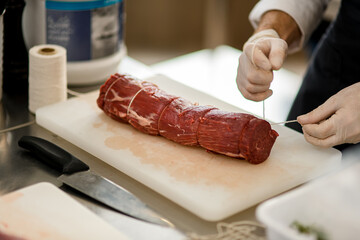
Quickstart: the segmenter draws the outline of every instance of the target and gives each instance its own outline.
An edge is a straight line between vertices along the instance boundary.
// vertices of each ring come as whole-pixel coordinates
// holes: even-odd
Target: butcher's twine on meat
[[[217,233],[210,235],[198,235],[193,233],[188,235],[188,240],[265,240],[265,227],[258,223],[250,221],[238,221],[240,222],[227,223],[221,222],[217,224]]]
[[[128,117],[130,113],[130,109],[133,102],[137,95],[142,91],[148,88],[152,88],[150,87],[145,87],[141,88],[138,92],[137,91],[130,101],[127,109],[127,115]]]
[[[67,100],[67,92],[66,49],[57,45],[44,44],[32,47],[29,52],[29,110],[34,114],[38,108],[54,103]]]

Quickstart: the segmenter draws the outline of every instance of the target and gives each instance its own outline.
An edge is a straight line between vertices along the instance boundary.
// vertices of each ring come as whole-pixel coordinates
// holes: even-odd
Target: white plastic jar
[[[124,27],[125,23],[124,4],[124,0],[26,0],[26,5],[23,18],[23,28],[25,41],[29,50],[33,45],[44,44],[55,44],[65,47],[67,51],[67,80],[69,85],[89,85],[99,83],[105,81],[109,76],[117,71],[121,60],[126,54],[126,49],[124,41]]]

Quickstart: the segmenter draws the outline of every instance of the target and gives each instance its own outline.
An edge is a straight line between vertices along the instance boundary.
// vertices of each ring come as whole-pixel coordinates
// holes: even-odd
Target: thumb
[[[279,70],[282,66],[285,59],[287,55],[288,46],[286,42],[282,39],[278,38],[278,39],[273,38],[275,39],[271,39],[270,43],[271,45],[269,56],[269,60],[272,66],[272,69],[275,70]]]
[[[267,55],[270,50],[270,44],[262,39],[260,39],[253,43],[249,43],[244,45],[244,51],[246,55],[249,59],[252,64],[258,68],[269,71],[273,68],[272,67]]]
[[[335,104],[330,99],[326,101],[326,102],[315,109],[308,113],[297,117],[298,122],[302,125],[319,123],[320,122],[324,120],[325,120],[336,112]]]

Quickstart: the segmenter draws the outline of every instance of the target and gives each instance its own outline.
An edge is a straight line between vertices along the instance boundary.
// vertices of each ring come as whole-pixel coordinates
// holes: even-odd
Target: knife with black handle
[[[152,223],[158,224],[164,226],[173,226],[169,222],[159,216],[139,199],[131,193],[122,187],[101,176],[89,170],[89,166],[68,152],[56,145],[44,139],[32,136],[23,136],[18,142],[19,146],[33,153],[39,160],[63,174],[58,179],[67,185],[108,206],[129,216]]]

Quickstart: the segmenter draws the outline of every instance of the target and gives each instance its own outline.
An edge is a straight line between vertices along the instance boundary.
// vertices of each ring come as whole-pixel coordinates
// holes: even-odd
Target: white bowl
[[[306,226],[314,226],[321,229],[327,235],[327,239],[353,240],[360,238],[360,163],[356,163],[337,173],[320,179],[307,184],[294,190],[269,200],[259,205],[256,211],[256,216],[259,221],[266,225],[268,240],[280,240],[284,239],[299,240],[317,239],[312,236],[298,233],[294,228],[290,227],[293,222],[297,221]]]

